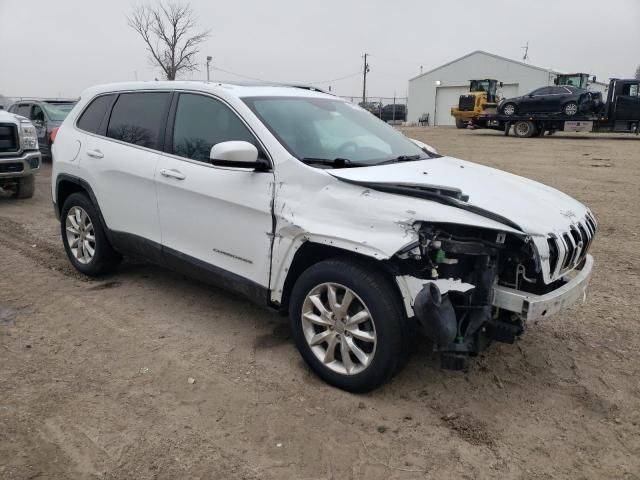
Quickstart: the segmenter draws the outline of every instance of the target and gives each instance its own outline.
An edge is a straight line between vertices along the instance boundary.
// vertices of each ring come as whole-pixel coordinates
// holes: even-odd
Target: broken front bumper
[[[582,269],[571,272],[573,276],[563,278],[567,282],[557,289],[544,295],[537,295],[501,286],[494,287],[492,306],[519,314],[523,320],[529,321],[548,317],[584,298],[586,294],[586,289],[591,278],[594,263],[592,255],[587,255]]]

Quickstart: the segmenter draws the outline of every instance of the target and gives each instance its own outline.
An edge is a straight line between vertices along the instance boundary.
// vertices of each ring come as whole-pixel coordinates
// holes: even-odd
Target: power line
[[[267,83],[275,83],[275,82],[262,79],[245,75],[230,71],[223,69],[219,67],[212,67],[214,66],[210,67],[214,70],[216,70],[229,74],[239,77],[262,82]]]
[[[359,71],[342,77],[326,80],[317,81],[305,82],[310,84],[319,83],[327,83],[346,79],[361,75],[359,74],[362,74],[362,70]]]
[[[266,83],[279,83],[281,82],[276,82],[246,75],[238,73],[223,69],[219,67],[212,66],[211,68],[228,74],[247,79],[252,80],[258,81]],[[340,77],[326,80],[315,81],[311,81],[299,82],[300,83],[313,84],[317,84],[333,82],[350,78],[361,75],[362,71],[359,71],[354,73]]]

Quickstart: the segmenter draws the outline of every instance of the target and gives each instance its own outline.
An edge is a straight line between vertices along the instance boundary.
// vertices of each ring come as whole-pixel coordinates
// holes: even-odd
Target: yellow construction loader
[[[494,79],[483,79],[481,80],[470,80],[470,86],[469,93],[460,96],[458,107],[451,107],[451,114],[455,119],[457,128],[466,128],[470,120],[479,115],[486,113],[491,113],[491,109],[495,110],[498,102],[497,91],[498,83],[502,88],[502,83]]]

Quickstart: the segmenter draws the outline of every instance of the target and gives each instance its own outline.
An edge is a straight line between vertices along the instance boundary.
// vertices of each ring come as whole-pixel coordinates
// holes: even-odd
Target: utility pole
[[[529,58],[528,54],[529,46],[529,41],[527,41],[526,45],[520,48],[524,49],[523,61],[526,62]]]
[[[212,56],[207,56],[206,59],[207,78],[207,82],[211,81],[210,80],[210,64],[212,60]]]
[[[368,54],[366,52],[364,55],[363,82],[363,86],[362,103],[366,102],[366,80],[367,74],[370,70],[367,61]]]

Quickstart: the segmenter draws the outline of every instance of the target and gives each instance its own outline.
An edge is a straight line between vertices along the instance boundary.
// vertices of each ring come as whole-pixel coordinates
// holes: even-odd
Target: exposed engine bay
[[[419,240],[398,253],[391,263],[399,275],[421,279],[424,286],[415,297],[413,307],[419,328],[434,344],[434,350],[441,352],[442,367],[452,369],[465,369],[467,356],[476,354],[485,348],[493,341],[511,343],[524,332],[525,322],[517,313],[493,307],[493,287],[499,285],[520,291],[540,295],[555,290],[564,281],[558,280],[549,284],[544,284],[539,256],[534,243],[528,236],[452,224],[423,224],[419,225]]]

